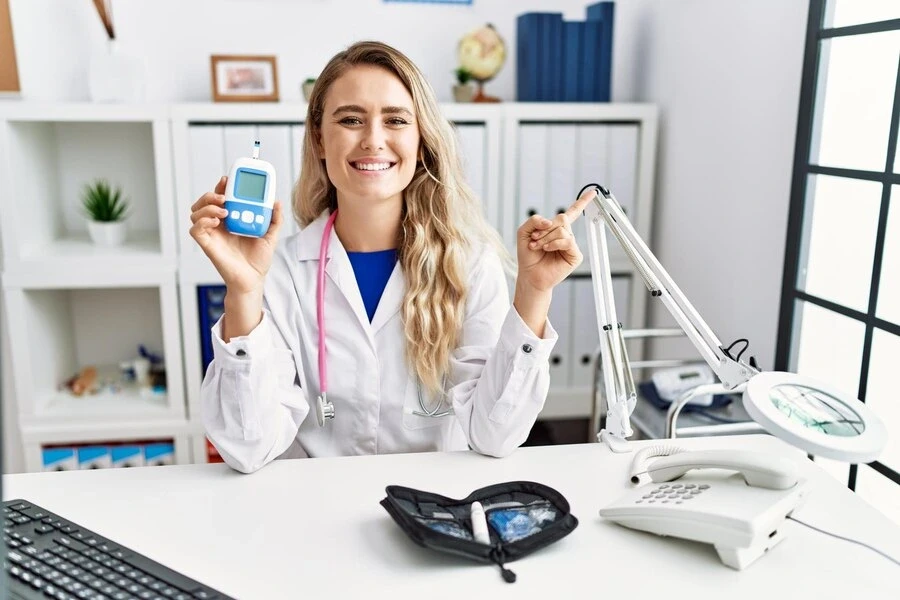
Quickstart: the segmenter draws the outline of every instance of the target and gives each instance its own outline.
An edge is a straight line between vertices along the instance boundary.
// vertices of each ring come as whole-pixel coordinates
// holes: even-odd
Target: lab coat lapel
[[[354,273],[348,256],[338,237],[332,232],[326,252],[326,292],[329,279],[343,296],[351,308],[360,326],[365,333],[371,348],[375,349],[374,337]],[[330,212],[325,210],[319,217],[300,232],[297,258],[301,261],[318,261],[321,241],[325,224]],[[317,297],[313,289],[313,298]],[[330,311],[326,306],[326,315]]]
[[[383,293],[377,306],[371,325],[374,334],[377,334],[382,327],[399,311],[405,294],[406,284],[400,263],[397,261],[389,278]]]
[[[337,236],[333,235],[331,239],[325,272],[342,294],[351,307],[361,327],[366,332],[371,348],[375,348],[373,333],[354,272],[348,256]]]

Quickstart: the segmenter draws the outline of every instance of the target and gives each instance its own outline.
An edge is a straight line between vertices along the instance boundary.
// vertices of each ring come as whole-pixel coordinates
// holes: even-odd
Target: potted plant
[[[471,102],[474,94],[474,88],[470,83],[473,78],[472,73],[464,67],[458,67],[455,71],[457,82],[453,87],[453,95],[456,102]]]
[[[314,86],[316,81],[316,78],[309,77],[302,84],[302,91],[305,101],[309,102],[310,97]]]
[[[114,189],[106,179],[98,179],[86,185],[82,194],[82,205],[88,220],[87,224],[90,237],[95,244],[106,246],[118,246],[125,240],[126,226],[125,220],[128,203],[122,195],[122,190],[118,186]]]

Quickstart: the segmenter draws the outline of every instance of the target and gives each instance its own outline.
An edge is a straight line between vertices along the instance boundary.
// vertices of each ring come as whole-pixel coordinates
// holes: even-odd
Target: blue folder
[[[587,22],[600,23],[598,35],[599,39],[594,57],[595,61],[592,71],[596,74],[590,96],[593,101],[609,102],[611,97],[611,73],[613,42],[614,12],[614,2],[606,1],[587,6]]]

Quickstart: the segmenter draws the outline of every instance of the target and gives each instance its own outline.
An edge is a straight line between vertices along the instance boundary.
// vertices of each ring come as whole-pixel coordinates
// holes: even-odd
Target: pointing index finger
[[[567,216],[567,219],[570,224],[580,217],[585,208],[593,199],[597,195],[597,190],[592,186],[583,191],[583,192],[579,197],[565,212]]]

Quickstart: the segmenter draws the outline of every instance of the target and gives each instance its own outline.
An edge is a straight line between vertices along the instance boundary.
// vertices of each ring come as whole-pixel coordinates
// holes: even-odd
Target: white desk
[[[601,444],[522,448],[506,459],[492,459],[472,453],[426,454],[278,461],[251,475],[238,474],[222,464],[11,475],[3,478],[3,499],[22,497],[240,599],[313,598],[570,598],[574,597],[637,598],[851,598],[863,600],[900,597],[900,568],[869,550],[815,532],[789,521],[787,539],[742,573],[722,566],[712,546],[632,531],[602,520],[596,511],[627,490],[626,473],[632,455],[614,455]],[[566,496],[580,525],[567,538],[508,566],[519,575],[515,584],[504,583],[496,567],[421,548],[408,539],[379,504],[387,484],[399,484],[461,498],[480,486],[510,480],[532,480],[552,486]],[[824,529],[869,543],[895,557],[900,556],[900,528],[813,464],[805,460],[812,487],[809,500],[797,516]],[[686,448],[740,447],[783,452],[802,459],[804,455],[768,435],[679,439]]]

